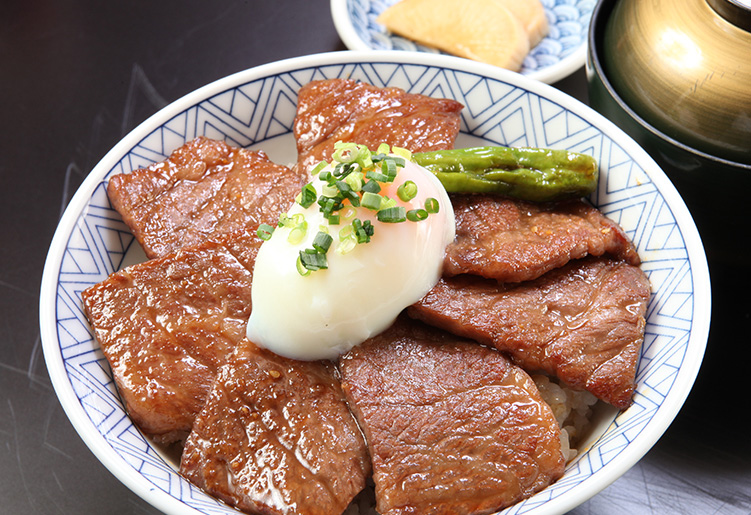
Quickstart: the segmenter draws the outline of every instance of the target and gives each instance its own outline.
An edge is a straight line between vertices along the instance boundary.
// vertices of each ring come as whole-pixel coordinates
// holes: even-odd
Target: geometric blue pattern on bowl
[[[146,258],[106,196],[105,183],[111,175],[135,169],[166,158],[172,150],[199,135],[222,139],[236,146],[265,148],[276,162],[289,163],[295,159],[292,129],[298,88],[312,80],[342,77],[357,79],[378,86],[397,86],[411,92],[456,99],[464,104],[458,145],[487,144],[565,148],[595,156],[600,164],[601,182],[590,200],[623,227],[636,244],[654,292],[647,311],[646,336],[640,359],[634,403],[627,411],[607,414],[588,451],[568,466],[563,479],[531,498],[502,512],[507,514],[564,512],[599,491],[634,464],[654,443],[676,415],[694,381],[706,344],[709,320],[709,281],[705,256],[696,229],[680,197],[660,169],[629,137],[592,110],[546,85],[503,70],[452,57],[401,52],[338,52],[288,60],[235,74],[200,89],[164,109],[138,127],[106,155],[81,186],[62,217],[50,249],[42,283],[40,317],[45,358],[58,397],[80,435],[95,454],[122,482],[167,513],[225,514],[234,512],[185,481],[175,470],[175,464],[146,440],[125,414],[109,369],[83,313],[80,292],[122,267]]]
[[[584,65],[586,51],[588,27],[596,0],[540,0],[545,12],[549,29],[545,38],[531,50],[523,62],[520,73],[534,79],[547,83],[553,83],[572,73]],[[377,22],[378,16],[387,8],[400,0],[331,0],[331,9],[336,28],[342,40],[350,50],[401,50],[431,53],[443,53],[437,49],[425,46],[403,37],[391,33],[382,25]]]

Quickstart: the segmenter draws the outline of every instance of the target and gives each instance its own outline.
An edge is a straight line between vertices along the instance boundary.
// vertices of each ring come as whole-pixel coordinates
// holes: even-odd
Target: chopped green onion
[[[360,198],[358,194],[354,191],[346,181],[340,180],[335,183],[338,190],[340,191],[344,198],[348,199],[353,206],[359,207],[360,203]]]
[[[329,268],[325,254],[319,252],[314,249],[305,249],[300,251],[299,258],[303,267],[308,270],[315,271]]]
[[[302,189],[297,201],[303,208],[307,208],[311,206],[317,199],[317,193],[312,183],[307,183]]]
[[[340,179],[345,177],[355,169],[353,164],[347,163],[340,163],[335,166],[333,173],[333,177]]]
[[[424,209],[415,209],[407,211],[406,216],[407,220],[414,222],[425,220],[429,216],[428,212]]]
[[[377,219],[382,222],[387,223],[400,223],[406,221],[406,215],[405,208],[401,206],[396,206],[383,209],[377,212]]]
[[[271,237],[275,229],[274,227],[268,224],[260,224],[257,230],[257,234],[260,239],[264,241],[268,241]]]
[[[412,152],[409,150],[405,148],[393,146],[391,150],[393,154],[397,155],[401,157],[406,160],[411,160],[412,158]]]
[[[280,214],[278,226],[280,227],[293,228],[301,224],[305,221],[304,214],[298,213],[291,215],[284,213]]]
[[[311,175],[315,176],[317,174],[329,165],[330,164],[325,161],[320,161],[311,171]]]
[[[353,191],[358,192],[363,188],[363,181],[364,175],[360,171],[356,172],[353,172],[346,176],[345,181],[350,187]]]
[[[330,246],[333,241],[333,237],[327,233],[320,230],[316,235],[312,244],[313,248],[319,252],[325,254],[329,250]]]
[[[403,201],[407,202],[413,199],[417,194],[418,189],[417,184],[410,180],[408,180],[398,187],[397,192],[398,197]]]
[[[330,198],[334,198],[335,197],[339,194],[339,190],[333,185],[325,185],[323,186],[322,187],[322,196]]]
[[[357,242],[358,243],[365,243],[369,242],[371,237],[374,233],[374,228],[369,220],[363,222],[359,219],[356,218],[352,223],[352,225]]]
[[[353,219],[356,215],[358,211],[351,206],[345,206],[341,211],[341,216],[344,221],[348,221]]]
[[[426,199],[425,204],[425,209],[428,213],[433,214],[438,213],[440,208],[440,206],[438,200],[432,197],[430,197]]]
[[[337,252],[340,254],[345,254],[353,250],[357,244],[357,237],[356,239],[354,228],[352,224],[348,224],[341,229],[338,234],[339,238],[339,243],[337,247]]]
[[[296,245],[302,242],[305,237],[307,233],[308,224],[307,221],[304,221],[291,229],[288,235],[287,239],[290,244]]]
[[[383,196],[382,198],[382,202],[381,209],[396,207],[397,204],[395,199],[393,199],[387,196]]]
[[[381,191],[381,187],[378,181],[374,180],[370,180],[366,182],[365,182],[361,190],[363,192],[377,193]]]
[[[356,144],[352,143],[347,143],[339,141],[334,144],[335,151],[332,156],[332,159],[340,163],[347,163],[354,162],[358,155],[357,150]]]
[[[361,206],[374,211],[378,211],[381,207],[383,197],[377,193],[368,192],[364,192],[361,201]]]
[[[322,195],[318,200],[318,204],[321,211],[325,217],[337,210],[341,208],[341,202],[333,198],[326,197]]]
[[[296,266],[298,273],[302,276],[306,276],[310,275],[311,271],[311,270],[306,268],[303,263],[300,255],[298,255],[298,257],[296,261]]]
[[[334,241],[328,230],[331,226],[346,223],[339,232],[336,251],[343,254],[352,251],[358,244],[369,242],[374,233],[375,228],[370,220],[361,221],[358,217],[356,207],[363,206],[375,212],[378,220],[385,223],[399,223],[407,220],[418,221],[426,219],[431,212],[437,212],[439,203],[434,199],[429,199],[424,208],[407,211],[405,207],[397,205],[397,200],[381,195],[382,183],[394,182],[399,170],[411,157],[411,152],[405,149],[384,144],[379,144],[377,152],[371,152],[366,145],[337,141],[334,146],[331,163],[322,160],[311,171],[322,183],[320,195],[312,183],[305,185],[295,200],[306,209],[316,203],[326,222],[320,226],[310,248],[300,251],[296,266],[301,275],[307,275],[312,271],[328,268],[326,255]],[[289,229],[288,240],[294,244],[302,242],[307,235],[308,224],[300,213],[292,215],[286,214],[280,215],[278,225]],[[412,181],[406,181],[397,188],[397,197],[406,203],[417,196],[417,185]],[[259,238],[269,239],[274,229],[266,224],[258,229]]]
[[[366,172],[366,178],[370,179],[374,181],[383,182],[390,182],[389,180],[389,176],[374,170],[371,170]]]
[[[398,171],[396,159],[392,158],[385,158],[381,163],[381,169],[383,173],[387,178],[385,182],[392,182],[396,176]]]

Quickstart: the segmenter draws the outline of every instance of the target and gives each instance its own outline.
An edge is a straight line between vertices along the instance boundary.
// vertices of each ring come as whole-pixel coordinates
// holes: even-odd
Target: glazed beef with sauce
[[[161,257],[185,247],[196,245],[219,236],[256,227],[261,223],[277,224],[279,214],[287,210],[302,186],[307,182],[307,175],[298,173],[270,161],[265,153],[233,147],[221,141],[199,137],[174,150],[168,159],[145,168],[111,177],[107,189],[109,200],[129,227],[149,258]]]
[[[246,339],[240,342],[226,364],[222,366],[205,404],[184,447],[180,471],[192,482],[207,492],[248,513],[313,515],[340,515],[364,486],[370,471],[370,461],[362,435],[346,404],[333,363],[326,361],[301,362],[284,358],[259,348]]]
[[[96,337],[111,367],[116,384],[130,416],[143,431],[163,443],[178,441],[187,436],[196,415],[202,407],[219,366],[224,363],[236,344],[244,338],[251,307],[251,265],[258,247],[256,239],[245,234],[231,241],[235,248],[212,242],[128,267],[111,275],[104,281],[82,292],[83,305]]]
[[[402,147],[414,152],[451,149],[460,130],[460,115],[463,105],[452,99],[433,98],[425,95],[408,93],[398,87],[379,88],[365,83],[347,79],[331,79],[311,82],[302,87],[298,94],[298,104],[294,127],[298,156],[297,169],[309,171],[322,160],[330,161],[337,140],[362,144],[375,151],[381,143]]]
[[[542,489],[560,477],[564,470],[559,427],[549,406],[545,404],[531,378],[497,351],[457,337],[403,317],[390,329],[358,346],[339,359],[343,389],[366,437],[372,460],[378,513],[385,515],[424,513],[460,515],[489,513],[515,503]]]
[[[500,284],[496,281],[468,275],[442,279],[425,297],[407,310],[411,316],[454,333],[494,347],[509,354],[518,365],[530,372],[543,372],[557,377],[574,389],[587,390],[599,398],[623,410],[631,404],[637,363],[644,334],[646,309],[650,294],[650,286],[647,278],[639,268],[620,261],[592,257],[571,262],[535,280],[516,284]]]
[[[446,277],[467,273],[495,279],[502,282],[517,282],[535,279],[550,270],[564,265],[570,260],[592,255],[597,256],[608,255],[637,266],[641,262],[631,241],[618,225],[606,217],[597,209],[583,200],[547,203],[534,203],[487,195],[453,195],[452,199],[456,220],[456,240],[447,248],[443,272]]]

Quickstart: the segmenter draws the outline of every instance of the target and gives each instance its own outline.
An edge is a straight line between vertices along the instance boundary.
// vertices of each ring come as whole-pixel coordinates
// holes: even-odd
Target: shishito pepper
[[[411,154],[413,161],[435,174],[449,193],[494,193],[519,199],[540,202],[586,197],[596,189],[599,172],[596,160],[590,156],[572,151],[537,148],[500,147],[481,147],[424,152]]]

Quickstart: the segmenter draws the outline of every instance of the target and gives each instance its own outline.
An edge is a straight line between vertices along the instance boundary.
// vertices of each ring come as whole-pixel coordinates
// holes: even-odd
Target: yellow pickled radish
[[[540,0],[494,0],[508,9],[519,19],[526,32],[529,39],[530,48],[534,48],[548,33],[548,23],[544,8]]]
[[[385,26],[391,32],[425,45],[434,47],[455,55],[516,71],[520,69],[523,61],[530,49],[528,36],[520,20],[507,8],[495,0],[403,0],[387,8],[378,18],[378,22]]]

